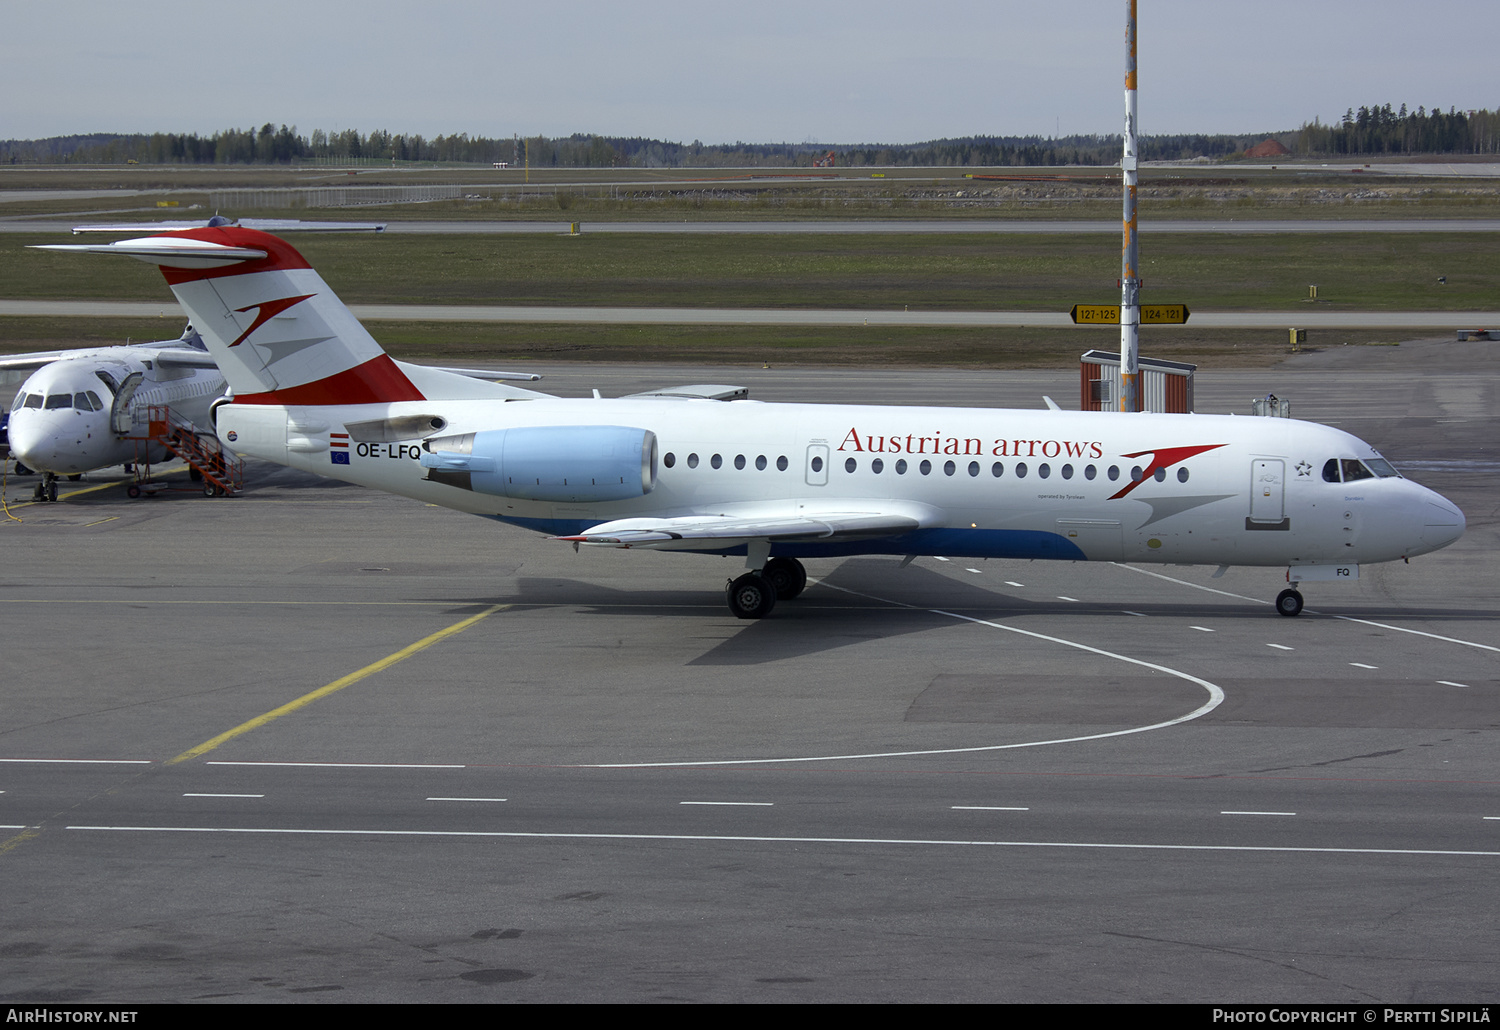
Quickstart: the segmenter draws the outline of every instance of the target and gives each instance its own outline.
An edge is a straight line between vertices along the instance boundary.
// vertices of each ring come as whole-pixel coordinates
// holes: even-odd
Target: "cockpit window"
[[[1382,458],[1376,457],[1365,459],[1364,464],[1374,472],[1379,478],[1401,478],[1400,474],[1389,462]]]
[[[12,405],[12,410],[23,407],[24,407],[28,395],[23,392],[17,394]]]
[[[95,410],[92,402],[86,392],[79,392],[74,395],[73,403],[75,408],[85,411],[90,411]]]
[[[50,395],[46,398],[45,409],[50,410],[71,408],[73,399],[71,394],[60,394],[56,395]]]
[[[1341,464],[1343,476],[1343,481],[1347,483],[1370,478],[1374,478],[1374,474],[1359,461],[1354,459],[1342,459]]]
[[[40,394],[31,394],[26,397],[24,407],[34,409],[40,409],[43,405],[44,397]]]
[[[1325,464],[1322,471],[1322,477],[1326,482],[1335,483],[1341,482],[1338,459],[1330,458]]]

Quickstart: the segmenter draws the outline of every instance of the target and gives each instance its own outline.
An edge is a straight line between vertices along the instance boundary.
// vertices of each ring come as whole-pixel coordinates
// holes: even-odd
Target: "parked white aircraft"
[[[1337,429],[1281,418],[758,403],[707,399],[714,388],[612,399],[563,399],[393,361],[293,247],[271,235],[234,227],[173,232],[109,244],[46,247],[125,255],[157,264],[229,380],[235,398],[217,410],[219,435],[238,452],[500,520],[578,544],[746,555],[748,571],[726,586],[727,604],[737,617],[759,619],[806,584],[799,558],[874,554],[1287,566],[1290,586],[1276,601],[1282,615],[1297,615],[1304,604],[1296,582],[1355,578],[1360,564],[1413,557],[1451,544],[1465,530],[1464,516],[1447,499],[1404,478],[1366,443]]]
[[[37,500],[57,500],[57,477],[140,461],[159,462],[167,456],[161,445],[148,446],[130,438],[146,437],[148,409],[154,405],[169,405],[173,413],[212,438],[210,411],[214,402],[224,398],[227,382],[191,325],[180,339],[144,344],[0,356],[0,372],[34,370],[15,397],[7,427],[10,452],[19,463],[44,474],[34,493]]]

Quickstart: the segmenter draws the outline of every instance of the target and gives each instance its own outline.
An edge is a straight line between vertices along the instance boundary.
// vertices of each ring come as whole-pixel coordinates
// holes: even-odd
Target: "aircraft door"
[[[825,486],[828,481],[829,448],[827,444],[816,443],[808,446],[806,458],[806,484],[813,486]]]
[[[117,390],[110,413],[110,427],[117,434],[123,436],[129,434],[133,427],[132,404],[133,398],[143,379],[144,373],[139,370],[129,374]]]
[[[1279,459],[1253,459],[1252,464],[1250,508],[1246,529],[1289,529],[1289,521],[1285,515],[1285,462]]]

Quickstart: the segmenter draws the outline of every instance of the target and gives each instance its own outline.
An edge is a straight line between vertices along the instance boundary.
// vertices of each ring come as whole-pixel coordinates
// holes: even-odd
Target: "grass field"
[[[586,361],[878,367],[1056,368],[1070,366],[1087,349],[1118,350],[1118,331],[1108,327],[967,329],[961,328],[536,325],[371,320],[365,326],[395,357],[444,364],[506,362],[524,370],[525,361]],[[168,306],[168,317],[137,319],[0,317],[0,354],[176,338],[185,323],[174,307]],[[1188,327],[1149,327],[1142,333],[1143,351],[1149,356],[1229,367],[1264,367],[1278,362],[1288,351],[1285,330],[1196,330]],[[1309,332],[1309,347],[1394,342],[1371,332]]]
[[[930,235],[809,236],[585,234],[581,236],[302,236],[295,243],[346,302],[621,306],[819,308],[946,310],[1067,310],[1074,304],[1118,302],[1118,240],[1103,236]],[[1485,310],[1495,307],[1500,238],[1485,234],[1324,235],[1320,236],[1151,236],[1141,246],[1145,302],[1182,303],[1204,310],[1308,310],[1307,285],[1319,285],[1318,310]],[[168,300],[166,288],[156,270],[142,263],[23,250],[24,244],[57,242],[57,237],[0,236],[0,296],[10,299],[71,299]]]

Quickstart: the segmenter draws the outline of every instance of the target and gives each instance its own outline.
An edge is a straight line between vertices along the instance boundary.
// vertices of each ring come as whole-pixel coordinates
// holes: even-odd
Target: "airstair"
[[[174,488],[164,480],[153,478],[150,457],[151,453],[163,450],[186,463],[194,480],[201,481],[204,496],[236,495],[243,490],[243,461],[224,451],[215,433],[198,429],[190,422],[175,414],[166,405],[149,405],[148,410],[147,432],[145,436],[130,437],[136,444],[135,481],[127,487],[127,495],[133,498]]]

